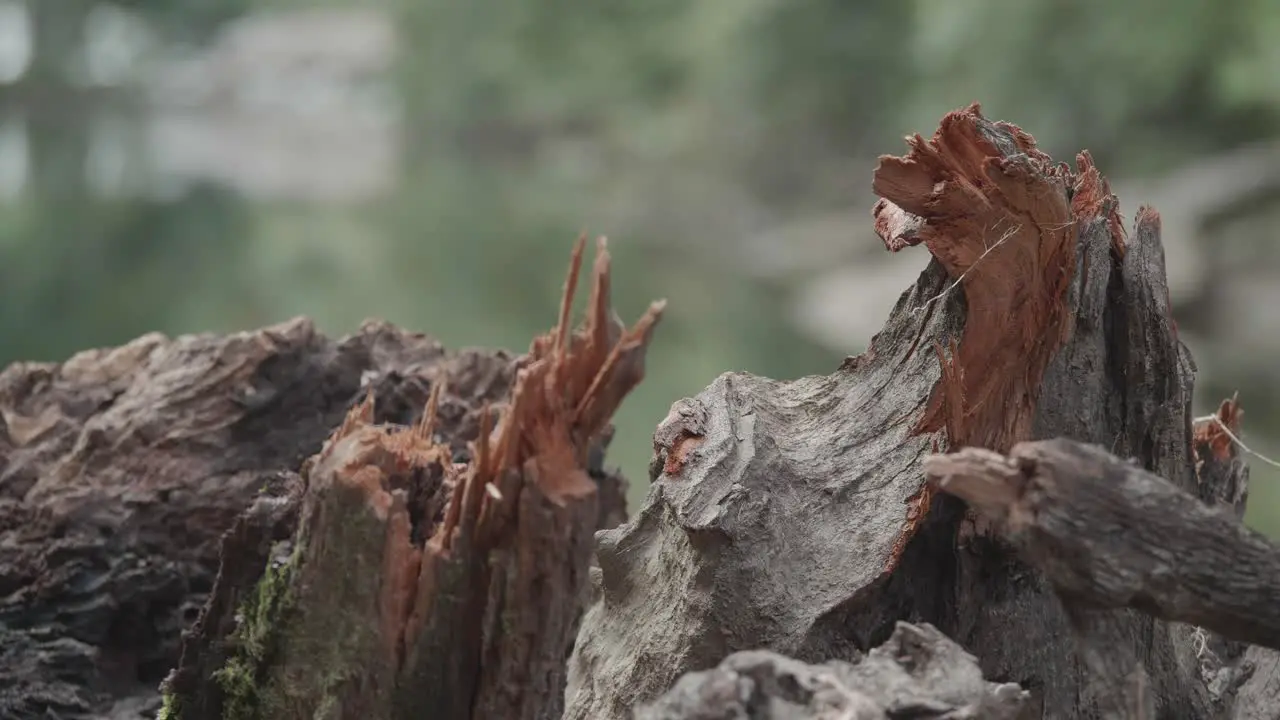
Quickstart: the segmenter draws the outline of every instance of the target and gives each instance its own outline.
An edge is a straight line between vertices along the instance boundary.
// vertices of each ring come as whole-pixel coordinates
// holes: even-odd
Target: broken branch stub
[[[1212,507],[1160,477],[1118,459],[1098,447],[1062,439],[1017,444],[1007,457],[974,448],[925,459],[924,468],[944,489],[1001,520],[1002,532],[1068,601],[1098,608],[1133,608],[1168,620],[1201,626],[1228,639],[1280,649],[1280,546],[1241,524],[1230,509]]]
[[[375,425],[373,394],[355,408],[306,467],[299,526],[289,555],[253,588],[214,588],[255,598],[229,641],[233,649],[214,683],[197,687],[195,695],[221,694],[220,707],[236,717],[418,718],[425,712],[442,719],[556,717],[562,704],[564,668],[586,593],[593,535],[599,526],[597,483],[589,474],[589,459],[619,402],[643,377],[643,356],[664,304],[655,302],[632,329],[614,319],[608,296],[609,258],[602,239],[598,247],[586,327],[570,333],[568,313],[586,240],[576,245],[558,327],[534,342],[521,360],[510,398],[497,412],[485,411],[467,464],[458,466],[433,431],[441,388],[437,384],[419,423],[412,427]],[[192,699],[173,693],[176,719]]]
[[[1233,437],[1239,437],[1241,420],[1244,413],[1236,397],[1222,401],[1216,413],[1208,417],[1199,419],[1194,423],[1193,436],[1196,452],[1195,474],[1197,494],[1202,501],[1212,507],[1227,508],[1237,520],[1243,520],[1248,494],[1248,466],[1243,462]]]
[[[1063,439],[1018,444],[1007,456],[976,448],[925,458],[925,469],[944,491],[959,496],[988,516],[1021,553],[1054,586],[1073,624],[1080,656],[1100,669],[1098,681],[1118,717],[1151,717],[1158,698],[1151,689],[1147,669],[1127,646],[1116,643],[1118,608],[1128,608],[1191,627],[1188,681],[1203,689],[1212,703],[1193,716],[1184,707],[1182,716],[1252,719],[1273,716],[1280,703],[1280,552],[1280,546],[1240,524],[1247,475],[1234,444],[1215,443],[1225,426],[1238,433],[1239,408],[1234,398],[1223,403],[1217,415],[1196,423],[1198,493],[1193,494],[1098,447]]]
[[[948,114],[931,139],[910,138],[907,156],[882,159],[874,179],[876,228],[891,251],[922,244],[933,258],[865,351],[830,375],[780,382],[743,373],[723,374],[695,398],[679,400],[654,434],[653,489],[629,523],[599,535],[600,584],[570,658],[566,719],[621,719],[671,686],[685,672],[712,667],[734,651],[764,648],[814,662],[851,658],[889,637],[895,620],[929,622],[978,657],[985,677],[1018,683],[1030,691],[1028,706],[1050,718],[1088,717],[1103,710],[1093,666],[1079,661],[1069,618],[1052,591],[1007,545],[969,521],[959,500],[934,494],[919,465],[923,455],[972,445],[1006,452],[1020,441],[1058,436],[1105,444],[1187,489],[1195,488],[1188,410],[1193,367],[1170,319],[1157,214],[1143,208],[1126,240],[1114,196],[1086,152],[1078,156],[1075,170],[1051,161],[1024,131],[988,120],[974,106]],[[1134,614],[1100,625],[1144,662],[1161,711],[1197,714],[1207,706],[1203,685],[1187,682],[1183,668],[1196,665],[1190,631]]]

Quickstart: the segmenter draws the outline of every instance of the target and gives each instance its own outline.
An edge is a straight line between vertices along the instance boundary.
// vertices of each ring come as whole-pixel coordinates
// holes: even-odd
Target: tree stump
[[[509,709],[560,705],[564,660],[582,604],[592,532],[624,520],[625,481],[603,467],[610,411],[643,375],[643,351],[662,307],[654,306],[635,329],[624,332],[609,308],[609,259],[601,246],[593,277],[590,322],[584,333],[568,334],[568,311],[584,246],[580,240],[559,329],[519,358],[503,352],[447,352],[435,340],[373,321],[340,342],[325,339],[305,320],[231,336],[144,337],[118,349],[85,352],[62,364],[16,364],[0,378],[0,718],[295,717],[309,701],[347,717],[387,691],[384,674],[393,661],[423,677],[460,668],[463,640],[470,642],[476,668],[447,684],[423,681],[470,711],[464,679],[484,687],[483,706],[510,718]],[[407,642],[394,623],[423,625],[443,649]],[[509,648],[494,638],[495,624],[514,631]],[[452,601],[461,615],[484,611],[463,624],[443,610]],[[477,598],[460,594],[459,581],[485,590]],[[432,581],[441,587],[438,605],[430,607]],[[163,702],[157,687],[174,666]],[[321,660],[333,664],[310,676]]]
[[[882,157],[874,176],[876,230],[891,252],[923,245],[933,258],[866,351],[827,376],[778,381],[740,373],[724,374],[695,398],[678,401],[655,433],[650,495],[631,521],[598,536],[600,583],[570,661],[566,719],[618,720],[659,697],[684,674],[714,667],[730,654],[764,648],[807,663],[855,661],[890,637],[897,621],[928,623],[977,657],[984,677],[1024,687],[1023,718],[1179,718],[1237,717],[1232,672],[1240,656],[1209,631],[1144,615],[1160,607],[1141,594],[1064,601],[1042,552],[1030,565],[1001,534],[999,525],[928,483],[921,462],[928,454],[974,447],[1005,454],[1024,440],[1061,437],[1098,445],[1161,477],[1186,496],[1226,505],[1237,526],[1247,477],[1218,426],[1192,428],[1190,406],[1194,366],[1170,315],[1157,213],[1142,207],[1126,237],[1116,199],[1086,152],[1078,156],[1075,170],[1050,160],[1025,131],[983,118],[977,105],[947,115],[931,140],[913,136],[905,157]],[[1155,510],[1142,509],[1078,529],[1127,537]],[[912,717],[978,717],[942,707]],[[708,702],[698,710],[661,717],[715,717]],[[1165,519],[1154,527],[1178,533],[1182,517]],[[1272,669],[1270,717],[1280,712]],[[1236,407],[1224,406],[1222,423],[1235,423]],[[762,713],[752,717],[828,717]],[[1141,564],[1141,555],[1114,560]]]
[[[440,399],[443,437],[461,457],[478,434],[480,405],[501,399],[513,382],[512,357],[503,353],[449,353],[429,337],[370,322],[340,342],[323,338],[308,320],[301,320],[227,337],[147,335],[117,349],[85,351],[62,363],[17,363],[0,373],[0,637],[0,718],[143,717],[160,703],[156,687],[178,660],[181,632],[198,618],[218,574],[220,538],[255,498],[285,495],[297,481],[297,470],[341,421],[353,403],[372,387],[381,399],[376,418],[388,422],[414,422],[436,382],[452,388]],[[255,577],[263,572],[265,555],[236,570]]]
[[[611,411],[640,380],[660,302],[628,330],[610,310],[608,255],[600,245],[584,328],[571,333],[569,320],[585,244],[576,245],[557,326],[517,359],[502,353],[448,353],[427,338],[375,323],[335,344],[301,321],[231,337],[143,338],[118,350],[89,352],[60,365],[17,365],[0,374],[0,716],[26,718],[465,720],[772,718],[990,718],[1280,718],[1280,547],[1241,526],[1249,478],[1234,441],[1242,412],[1234,398],[1194,423],[1190,411],[1194,367],[1170,315],[1157,213],[1142,207],[1126,234],[1114,195],[1085,152],[1073,168],[1052,162],[1019,127],[987,120],[976,105],[947,115],[933,138],[911,137],[906,157],[883,157],[875,174],[875,228],[891,252],[923,245],[933,258],[866,351],[827,376],[781,381],[728,372],[696,397],[677,401],[655,432],[649,497],[625,523],[620,478],[601,468]]]
[[[443,384],[437,382],[417,424],[406,426],[375,423],[375,392],[355,407],[302,471],[296,493],[248,514],[223,543],[221,570],[209,601],[183,647],[181,662],[165,683],[164,718],[442,718],[552,718],[561,715],[565,664],[585,601],[594,533],[601,528],[600,487],[590,473],[613,411],[643,376],[644,355],[663,307],[657,302],[628,330],[615,316],[609,302],[609,257],[601,239],[594,268],[586,325],[576,333],[568,325],[586,239],[575,248],[557,326],[521,357],[499,414],[484,399],[468,459],[462,464],[437,428]],[[247,548],[252,561],[269,560],[261,577],[235,572]],[[286,539],[272,531],[295,504],[298,528]]]

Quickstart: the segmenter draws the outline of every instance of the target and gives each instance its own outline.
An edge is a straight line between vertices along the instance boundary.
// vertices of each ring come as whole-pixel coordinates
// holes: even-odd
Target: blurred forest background
[[[519,351],[552,323],[570,245],[581,229],[611,237],[618,306],[632,320],[653,297],[671,300],[650,361],[648,379],[623,409],[611,454],[643,496],[651,430],[676,398],[696,393],[723,370],[748,370],[780,378],[828,372],[861,349],[928,258],[922,249],[890,256],[870,230],[870,179],[877,154],[903,152],[907,132],[931,133],[944,112],[979,100],[988,116],[1018,123],[1061,161],[1088,147],[1120,197],[1126,220],[1145,202],[1163,211],[1179,328],[1200,363],[1196,415],[1239,389],[1246,413],[1245,441],[1264,454],[1280,446],[1280,75],[1280,3],[1268,0],[509,0],[0,0],[0,362],[63,359],[84,348],[119,344],[148,331],[179,333],[247,329],[305,314],[334,336],[350,332],[367,316],[430,332],[450,346],[503,346]],[[1280,471],[1254,457],[1250,523],[1280,536]]]

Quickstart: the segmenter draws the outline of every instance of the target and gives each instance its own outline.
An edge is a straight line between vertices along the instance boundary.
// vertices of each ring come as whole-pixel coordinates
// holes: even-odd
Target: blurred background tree
[[[1087,146],[1110,177],[1160,178],[1202,158],[1280,137],[1280,4],[1258,0],[1071,0],[742,0],[694,3],[665,0],[381,0],[376,2],[287,0],[0,0],[0,361],[62,358],[87,347],[121,343],[144,332],[229,331],[306,314],[337,335],[372,315],[429,331],[451,346],[498,345],[520,350],[552,321],[569,245],[581,229],[610,235],[619,307],[635,315],[655,296],[671,300],[647,380],[620,415],[612,455],[643,493],[649,434],[674,399],[697,392],[723,370],[746,370],[781,377],[827,372],[869,340],[867,333],[815,335],[792,300],[829,266],[849,267],[856,286],[881,274],[875,238],[869,234],[869,180],[876,154],[901,152],[903,133],[930,133],[944,112],[980,99],[987,114],[1021,124],[1060,160]],[[1208,274],[1236,267],[1177,260],[1171,250],[1170,271],[1190,275],[1196,290],[1177,302],[1198,359],[1209,356],[1196,407],[1206,413],[1216,398],[1240,388],[1253,446],[1280,435],[1280,388],[1264,343],[1236,352],[1235,337],[1205,312]],[[1207,239],[1213,246],[1248,246],[1240,263],[1273,282],[1280,271],[1273,251],[1280,215],[1269,195],[1250,206],[1251,224]],[[1280,534],[1280,475],[1257,459],[1250,522]],[[911,277],[874,302],[835,303],[827,312],[878,321]],[[1120,195],[1126,216],[1151,198]],[[834,215],[798,240],[791,229]],[[917,271],[926,258],[908,254],[898,261]]]

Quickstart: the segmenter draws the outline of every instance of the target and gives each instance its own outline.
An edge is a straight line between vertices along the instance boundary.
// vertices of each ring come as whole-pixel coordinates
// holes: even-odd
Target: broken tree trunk
[[[1240,524],[1237,504],[1207,502],[1128,462],[1119,460],[1101,448],[1064,439],[1017,444],[1008,457],[975,447],[926,459],[925,468],[944,490],[961,497],[993,521],[1007,539],[1053,586],[1076,631],[1078,652],[1099,676],[1113,681],[1108,696],[1119,701],[1111,715],[1119,717],[1153,717],[1154,700],[1145,667],[1116,633],[1109,610],[1130,608],[1196,628],[1194,649],[1201,677],[1221,717],[1275,717],[1280,711],[1280,671],[1280,546]],[[1230,487],[1239,466],[1199,467],[1200,486]],[[1236,412],[1232,402],[1216,417],[1223,422]]]
[[[976,106],[947,115],[933,139],[911,138],[907,157],[883,158],[874,178],[876,229],[893,252],[923,244],[933,258],[866,352],[827,376],[780,382],[732,372],[673,408],[654,434],[653,486],[641,511],[623,525],[619,479],[599,469],[610,413],[643,375],[643,359],[661,304],[627,331],[608,309],[608,255],[598,257],[585,329],[570,334],[568,318],[584,247],[577,245],[557,328],[522,355],[446,353],[427,339],[377,324],[334,344],[302,322],[226,338],[144,338],[118,350],[86,353],[60,365],[15,365],[0,378],[0,717],[183,718],[487,719],[760,718],[1273,718],[1280,710],[1274,610],[1275,547],[1240,528],[1248,477],[1232,441],[1240,410],[1229,400],[1214,419],[1191,423],[1192,364],[1169,314],[1157,213],[1143,207],[1126,239],[1115,199],[1085,153],[1074,170],[1049,160],[1019,128],[983,119]],[[153,683],[172,665],[160,707]]]
[[[1046,576],[1024,562],[990,522],[926,482],[921,461],[928,453],[976,447],[1006,454],[1020,441],[1058,437],[1098,444],[1203,500],[1243,507],[1246,475],[1217,437],[1198,443],[1189,414],[1194,367],[1170,316],[1157,213],[1141,207],[1128,238],[1106,182],[1083,152],[1074,171],[1040,153],[1031,137],[1013,125],[988,121],[975,106],[946,115],[933,138],[911,137],[906,157],[883,157],[874,177],[876,229],[892,252],[923,244],[933,258],[866,351],[830,375],[779,382],[742,373],[724,374],[695,398],[678,401],[655,432],[651,492],[630,522],[600,534],[598,598],[586,614],[570,663],[566,719],[621,720],[636,706],[655,700],[685,673],[711,668],[733,652],[765,648],[808,662],[853,661],[891,636],[897,620],[932,624],[977,657],[987,680],[1016,683],[1029,692],[1023,717],[1070,718],[1116,717],[1181,718],[1232,717],[1234,690],[1205,658],[1207,648],[1223,642],[1206,631],[1125,609],[1092,609],[1085,640],[1105,638],[1141,665],[1150,713],[1135,715],[1124,679],[1106,674],[1117,666],[1094,662],[1078,636],[1083,618],[1064,607]]]
[[[219,539],[255,497],[287,494],[302,460],[313,454],[369,386],[381,397],[376,419],[386,422],[414,422],[437,382],[450,387],[441,400],[441,435],[461,457],[477,434],[481,404],[500,400],[514,380],[513,359],[504,353],[448,353],[432,339],[378,323],[366,323],[355,335],[336,342],[319,335],[310,321],[300,320],[227,337],[146,335],[118,349],[85,351],[62,363],[17,363],[0,376],[0,718],[139,718],[159,706],[158,684],[177,661],[182,631],[198,617],[219,570]],[[224,572],[263,573],[263,557],[224,559]]]
[[[152,718],[161,708],[160,682],[171,669],[166,717],[283,717],[312,703],[353,713],[348,701],[387,692],[385,667],[398,661],[420,673],[443,672],[423,642],[457,631],[459,641],[439,654],[457,666],[466,640],[475,659],[470,678],[494,709],[555,707],[562,697],[556,684],[577,617],[592,532],[623,520],[625,482],[602,467],[609,411],[641,376],[643,351],[658,308],[626,334],[609,313],[608,258],[597,259],[588,332],[566,337],[567,304],[558,337],[536,341],[530,354],[516,358],[504,352],[448,352],[428,337],[374,322],[340,342],[326,339],[305,319],[232,336],[143,337],[119,349],[83,352],[64,363],[15,363],[0,376],[0,718]],[[450,590],[471,624],[450,628]],[[488,595],[468,598],[453,587],[470,579]],[[267,703],[292,702],[300,689],[317,691],[286,711]],[[490,576],[477,579],[475,562],[492,560]],[[504,647],[495,624],[513,631]],[[496,421],[501,427],[493,440],[485,430]],[[416,637],[395,624],[424,628]]]
[[[411,426],[376,424],[374,393],[354,409],[303,470],[295,497],[280,501],[281,508],[298,503],[298,528],[267,551],[270,562],[261,578],[226,571],[249,537],[260,556],[268,544],[267,520],[230,534],[223,546],[223,565],[209,602],[184,646],[179,666],[165,683],[165,718],[171,720],[345,718],[468,720],[475,717],[538,720],[561,715],[565,664],[587,596],[593,537],[600,525],[600,493],[589,467],[614,410],[643,376],[644,354],[663,307],[656,302],[632,329],[621,326],[609,303],[609,259],[602,239],[594,267],[586,327],[573,333],[568,325],[584,249],[584,239],[575,248],[557,328],[533,342],[498,413],[485,403],[467,461],[461,464],[436,432],[442,384],[436,383],[420,419]]]
[[[1240,414],[1234,401],[1226,402],[1217,415],[1196,426],[1196,445],[1205,460],[1197,466],[1200,489],[1213,495],[1197,497],[1097,447],[1063,439],[1017,444],[1008,457],[978,447],[924,459],[929,479],[945,491],[963,498],[996,525],[1002,536],[1052,584],[1073,628],[1077,653],[1097,678],[1112,681],[1100,698],[1103,718],[1151,718],[1157,716],[1148,675],[1107,610],[1130,607],[1164,619],[1192,623],[1200,678],[1213,700],[1217,717],[1261,719],[1279,717],[1280,657],[1280,547],[1239,524],[1242,467],[1228,444]],[[690,673],[636,717],[666,720],[718,717],[802,720],[837,717],[876,720],[902,717],[1016,719],[1029,717],[1028,694],[1015,684],[985,681],[974,657],[929,625],[915,626],[899,622],[891,639],[856,662],[833,660],[814,666],[762,650],[734,652],[713,670]]]

